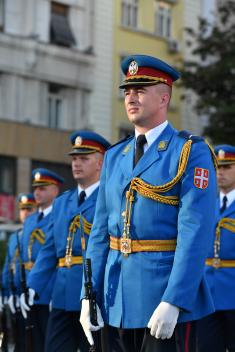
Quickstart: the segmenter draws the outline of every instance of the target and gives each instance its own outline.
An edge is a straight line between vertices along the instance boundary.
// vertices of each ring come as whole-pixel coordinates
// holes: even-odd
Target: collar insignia
[[[123,155],[128,153],[128,152],[130,149],[131,145],[129,143],[124,149],[122,153]]]
[[[158,151],[162,151],[166,150],[168,145],[168,141],[160,141],[158,144],[157,149]]]

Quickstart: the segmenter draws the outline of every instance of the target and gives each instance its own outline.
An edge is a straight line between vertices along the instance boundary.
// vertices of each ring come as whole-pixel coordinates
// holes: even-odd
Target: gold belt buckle
[[[72,256],[67,254],[65,257],[65,266],[69,268],[71,267],[72,263]]]
[[[220,258],[213,258],[212,262],[212,266],[216,269],[218,269],[220,266],[220,260],[221,262]]]
[[[132,252],[131,247],[131,238],[123,237],[121,239],[121,246],[120,250],[122,254],[126,257],[128,257],[128,255]]]

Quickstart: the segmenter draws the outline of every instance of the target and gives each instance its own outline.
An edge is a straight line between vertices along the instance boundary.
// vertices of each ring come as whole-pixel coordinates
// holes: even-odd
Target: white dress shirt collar
[[[222,207],[223,203],[223,199],[225,195],[227,198],[227,206],[225,207],[229,207],[232,204],[235,199],[235,189],[233,189],[233,190],[226,194],[225,194],[222,192],[220,192],[220,207]]]
[[[43,217],[47,216],[52,210],[52,205],[50,205],[50,206],[42,210],[43,209],[39,208],[39,213],[42,212],[43,212]]]
[[[84,190],[86,194],[85,200],[90,196],[99,185],[100,183],[100,181],[97,181],[97,182],[93,184],[85,189],[82,189],[79,185],[78,188],[78,196],[80,195],[81,191],[83,191]]]
[[[168,125],[168,121],[166,119],[166,121],[145,133],[145,135],[147,142],[144,147],[144,153],[151,145],[160,135],[166,127]],[[135,131],[135,136],[136,140],[137,138],[141,133],[136,130]]]

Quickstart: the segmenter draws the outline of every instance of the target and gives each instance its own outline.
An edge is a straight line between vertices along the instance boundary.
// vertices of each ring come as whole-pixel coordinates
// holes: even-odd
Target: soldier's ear
[[[160,102],[162,106],[168,106],[168,105],[170,101],[170,97],[169,93],[165,92],[161,94],[161,102]]]

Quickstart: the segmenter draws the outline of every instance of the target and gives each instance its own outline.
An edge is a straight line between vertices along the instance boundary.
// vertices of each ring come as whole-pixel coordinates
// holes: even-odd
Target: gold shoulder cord
[[[19,251],[17,247],[14,252],[14,254],[12,260],[10,264],[10,268],[11,268],[14,275],[15,275],[16,271],[16,263],[17,259],[19,256]]]
[[[192,140],[188,140],[184,145],[181,152],[178,169],[176,176],[169,182],[163,185],[154,186],[145,182],[141,178],[136,178],[132,179],[129,190],[126,193],[126,208],[122,215],[124,219],[124,227],[123,234],[121,238],[121,251],[126,257],[131,251],[131,244],[130,227],[131,217],[134,199],[134,191],[135,191],[144,197],[166,204],[173,205],[178,205],[179,201],[178,196],[165,196],[158,193],[164,193],[172,189],[175,184],[179,181],[183,174],[187,166],[188,160],[190,153],[192,142]]]
[[[78,228],[80,228],[80,215],[77,215],[73,220],[70,225],[69,229],[69,233],[67,239],[66,249],[65,262],[66,266],[69,267],[72,265],[72,255],[73,245],[75,233]],[[83,216],[82,218],[84,229],[84,234],[85,232],[88,236],[89,235],[91,230],[92,224],[87,221]],[[85,247],[84,239],[81,239],[82,245],[83,250]]]
[[[215,154],[213,148],[207,140],[205,140],[205,142],[208,146],[210,150],[212,157],[215,169],[217,172],[218,166],[218,162]]]
[[[220,266],[220,244],[221,232],[221,228],[224,228],[234,233],[235,233],[235,219],[229,218],[222,218],[218,223],[216,229],[216,234],[214,244],[214,252],[213,265],[216,269],[217,268]]]
[[[36,240],[41,244],[43,245],[45,242],[45,235],[42,230],[38,228],[39,229],[36,229],[31,233],[28,248],[28,260],[31,261],[32,261],[32,248],[35,241]]]

